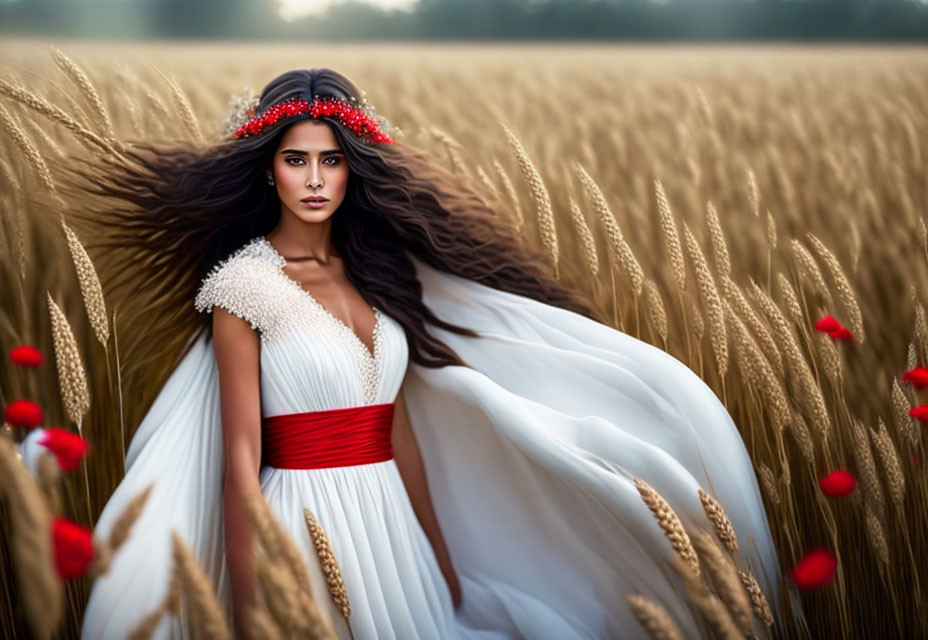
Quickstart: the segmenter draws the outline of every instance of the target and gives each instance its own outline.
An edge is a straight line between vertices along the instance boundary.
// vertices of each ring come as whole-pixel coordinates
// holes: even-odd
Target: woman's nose
[[[307,179],[307,186],[314,187],[321,186],[322,184],[320,172],[318,165],[311,165]]]

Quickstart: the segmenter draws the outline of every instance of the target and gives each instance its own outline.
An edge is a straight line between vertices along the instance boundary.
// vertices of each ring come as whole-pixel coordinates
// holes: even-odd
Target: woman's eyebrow
[[[309,155],[307,151],[295,149],[286,149],[281,151],[281,154],[295,154],[304,156]],[[324,156],[329,155],[342,153],[341,149],[333,149],[331,150],[320,151],[320,155]]]

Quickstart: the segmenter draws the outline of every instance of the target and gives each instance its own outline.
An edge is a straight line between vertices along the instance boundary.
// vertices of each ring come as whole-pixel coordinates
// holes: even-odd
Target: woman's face
[[[286,131],[275,153],[272,166],[267,176],[273,177],[283,207],[301,220],[307,222],[321,222],[327,219],[337,210],[344,198],[349,172],[346,158],[330,125],[324,121],[306,119],[291,125]],[[313,196],[321,196],[328,199],[320,206],[316,206],[306,199]]]

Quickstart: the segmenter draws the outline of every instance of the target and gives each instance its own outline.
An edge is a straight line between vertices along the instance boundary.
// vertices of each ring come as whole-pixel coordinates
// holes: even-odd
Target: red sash
[[[393,458],[391,437],[394,403],[377,404],[310,412],[278,415],[262,419],[262,464],[285,469],[308,469],[356,465],[385,461]]]

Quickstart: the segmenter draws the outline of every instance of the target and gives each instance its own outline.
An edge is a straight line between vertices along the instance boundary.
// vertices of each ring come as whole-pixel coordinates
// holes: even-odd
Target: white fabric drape
[[[462,586],[464,604],[454,615],[458,637],[593,638],[646,638],[625,603],[626,593],[641,593],[660,601],[691,638],[700,634],[680,580],[667,563],[674,550],[631,483],[639,475],[665,497],[687,527],[710,527],[697,496],[700,487],[716,497],[725,509],[740,540],[739,567],[752,569],[770,602],[780,575],[776,555],[754,472],[738,430],[712,390],[683,363],[655,347],[572,312],[440,272],[415,259],[425,304],[444,320],[476,330],[482,337],[470,338],[429,326],[429,330],[456,350],[470,366],[430,369],[410,362],[402,386],[410,421],[423,456],[432,502]],[[127,503],[153,480],[156,486],[128,541],[115,557],[110,572],[95,583],[83,623],[83,638],[122,638],[163,599],[172,564],[169,532],[174,528],[191,547],[227,608],[229,598],[222,529],[222,439],[217,368],[211,344],[200,338],[174,371],[130,442],[126,476],[111,497],[96,526],[96,534],[105,537]],[[178,624],[167,616],[155,636],[179,636]]]

